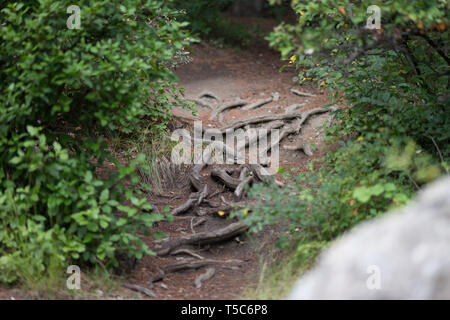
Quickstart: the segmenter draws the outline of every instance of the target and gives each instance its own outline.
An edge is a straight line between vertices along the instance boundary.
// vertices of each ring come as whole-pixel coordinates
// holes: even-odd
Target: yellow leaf
[[[423,29],[424,27],[422,20],[419,20],[418,24],[417,22],[417,26],[419,29]]]
[[[222,216],[226,213],[223,211],[218,211],[218,215],[221,216]]]

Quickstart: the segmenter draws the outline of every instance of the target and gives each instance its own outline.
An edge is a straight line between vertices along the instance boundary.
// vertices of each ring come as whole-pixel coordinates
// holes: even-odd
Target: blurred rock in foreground
[[[337,240],[319,257],[317,265],[300,279],[290,294],[289,299],[450,299],[450,176],[446,176],[428,186],[418,195],[413,203],[403,209],[361,224]]]

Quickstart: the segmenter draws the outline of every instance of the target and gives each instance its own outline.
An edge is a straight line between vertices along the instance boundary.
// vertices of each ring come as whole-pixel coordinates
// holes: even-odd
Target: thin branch
[[[431,135],[427,136],[431,139],[438,152],[440,158],[442,163],[444,163],[445,162],[442,154],[437,144],[434,139]]]

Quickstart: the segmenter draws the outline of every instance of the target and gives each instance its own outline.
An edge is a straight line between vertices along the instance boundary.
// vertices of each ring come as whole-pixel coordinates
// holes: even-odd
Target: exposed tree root
[[[238,265],[242,264],[242,261],[238,260],[221,260],[206,259],[202,260],[199,260],[187,262],[180,262],[173,264],[167,265],[161,268],[161,269],[165,274],[177,272],[194,269],[198,269],[207,266],[221,264],[238,264]]]
[[[173,255],[182,254],[186,254],[196,258],[200,260],[202,260],[205,258],[200,255],[190,250],[186,249],[179,249],[174,251],[170,254]]]
[[[297,120],[290,124],[285,126],[281,131],[278,137],[275,141],[271,141],[271,144],[261,153],[266,155],[268,151],[278,144],[287,136],[294,133],[299,133],[303,124],[308,120],[310,116],[324,113],[336,110],[332,107],[327,108],[317,108],[304,113]],[[291,114],[297,114],[293,113]]]
[[[233,190],[237,188],[241,181],[240,180],[230,176],[224,168],[216,168],[211,171],[211,176],[218,179],[229,188]]]
[[[196,288],[201,288],[202,286],[202,282],[204,282],[210,280],[215,274],[215,268],[208,268],[205,273],[202,274],[197,277],[194,282]]]
[[[244,190],[246,185],[250,185],[253,181],[253,177],[251,176],[249,176],[242,180],[236,188],[234,194],[235,192],[236,197],[240,199],[242,197],[245,190]]]
[[[200,218],[200,219],[191,225],[194,227],[196,227],[206,222],[207,220],[204,218]]]
[[[181,120],[188,121],[195,121],[196,119],[189,117],[182,116],[178,115],[172,114],[173,117]]]
[[[231,206],[221,206],[217,207],[213,207],[209,208],[201,207],[203,208],[198,208],[196,212],[198,216],[217,215],[218,212],[221,211],[225,213],[224,216],[224,217],[228,215],[231,212],[232,208]]]
[[[187,211],[193,207],[200,205],[204,199],[208,196],[208,191],[209,187],[206,184],[202,186],[202,191],[194,193],[191,194],[188,200],[178,207],[172,210],[169,214],[173,215],[177,215],[183,213]]]
[[[299,131],[301,127],[301,122],[302,122],[300,118],[298,118],[290,124],[284,126],[277,137],[273,139],[271,137],[271,142],[265,149],[261,151],[261,154],[266,154],[272,149],[278,146],[283,139],[289,135],[294,133],[299,132]]]
[[[192,208],[198,201],[198,198],[192,197],[194,198],[190,198],[184,203],[180,206],[174,209],[170,212],[170,215],[177,215],[185,212]]]
[[[296,113],[284,114],[265,115],[257,116],[248,119],[238,120],[227,126],[223,127],[218,130],[223,134],[225,134],[227,130],[231,129],[236,130],[247,125],[262,123],[271,121],[280,120],[287,120],[297,118],[301,118],[303,114],[304,113],[298,112],[294,112]]]
[[[213,120],[216,116],[220,114],[226,110],[244,105],[245,105],[249,102],[247,100],[243,100],[239,99],[224,104],[221,106],[220,106],[213,110],[210,116],[209,120]]]
[[[296,146],[284,146],[284,149],[287,150],[295,151],[300,150],[304,152],[307,156],[312,156],[313,154],[313,153],[309,144],[308,143],[304,143]]]
[[[212,156],[212,148],[208,147],[203,151],[203,152],[200,159],[197,159],[193,168],[191,174],[189,178],[191,183],[197,191],[199,191],[203,189],[203,185],[201,181],[201,177],[200,173],[208,163],[210,160]]]
[[[271,98],[261,99],[259,100],[242,108],[242,110],[252,110],[260,107],[273,101],[273,97],[269,97]]]
[[[222,196],[221,198],[222,202],[228,206],[228,207],[233,208],[243,209],[244,208],[248,205],[247,202],[243,201],[231,203],[229,202]]]
[[[208,145],[208,147],[204,150],[202,155],[193,163],[198,164],[204,164],[200,168],[200,172],[209,161],[212,155],[212,152],[214,150],[225,152],[226,156],[233,159],[236,159],[235,150],[227,145],[221,141],[217,140],[203,139],[194,139],[190,134],[186,134],[186,133],[182,131],[180,135],[192,141],[193,144],[197,143],[201,145]],[[208,133],[217,133],[218,135],[223,134],[217,128],[212,130],[208,130]],[[211,154],[208,155],[204,152],[210,152]]]
[[[198,199],[196,204],[197,206],[201,204],[204,199],[208,196],[209,192],[209,188],[207,184],[205,184],[203,189],[201,193],[199,194]]]
[[[274,120],[276,121],[272,121],[265,124],[259,128],[257,129],[265,129],[268,131],[282,127],[285,123],[283,121],[279,120]],[[261,137],[259,136],[263,134],[262,132],[258,132],[259,134],[251,136],[248,140],[246,140],[244,145],[237,151],[242,152],[249,146],[251,146]]]
[[[160,268],[160,274],[152,276],[147,282],[150,286],[153,286],[153,283],[159,281],[163,280],[164,276],[171,273],[189,270],[195,270],[206,266],[217,265],[221,265],[234,264],[241,265],[243,262],[239,260],[220,260],[205,259],[189,262],[181,262],[164,266],[164,267]]]
[[[244,165],[240,167],[242,168],[241,169],[239,173],[239,180],[241,180],[241,181],[246,178],[249,174],[249,170],[248,166]]]
[[[200,245],[209,244],[224,241],[234,237],[248,230],[248,226],[242,222],[235,222],[223,228],[209,232],[203,232],[190,235],[182,237],[176,238],[170,241],[161,249],[156,251],[158,256],[164,256],[170,254],[172,250],[184,245],[194,245],[192,244]]]

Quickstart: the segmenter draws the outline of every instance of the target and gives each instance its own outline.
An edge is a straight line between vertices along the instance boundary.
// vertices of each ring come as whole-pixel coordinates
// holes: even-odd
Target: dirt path
[[[293,83],[294,71],[291,67],[280,73],[281,62],[278,54],[264,46],[243,50],[230,48],[218,49],[202,43],[193,47],[192,63],[180,67],[176,72],[185,91],[186,99],[197,99],[204,90],[214,93],[220,101],[209,99],[201,100],[215,107],[238,98],[252,102],[278,95],[279,99],[254,110],[245,111],[240,108],[234,108],[211,120],[211,109],[197,105],[198,116],[194,117],[183,109],[175,108],[172,112],[176,115],[201,120],[205,128],[219,128],[238,120],[258,115],[285,114],[287,106],[297,103],[306,103],[298,110],[303,112],[324,106],[328,103],[327,95],[311,87],[306,86],[298,87]],[[220,243],[203,246],[188,246],[187,248],[207,259],[240,261],[238,265],[223,263],[214,265],[215,273],[211,279],[203,283],[201,288],[196,288],[194,284],[196,278],[205,272],[207,268],[167,274],[162,281],[154,282],[151,289],[159,299],[238,299],[245,288],[252,285],[259,268],[258,257],[270,249],[277,237],[278,231],[267,229],[258,235],[248,236],[241,235]],[[280,148],[280,166],[296,172],[305,170],[305,164],[312,159],[300,151],[292,151],[284,150],[284,146],[307,142],[313,145],[321,145],[323,137],[318,129],[330,115],[324,114],[312,117],[305,123],[300,135],[291,135],[282,141]],[[176,217],[175,223],[162,223],[158,226],[169,235],[169,239],[191,235],[190,234],[217,230],[234,222],[219,216],[213,209],[206,216],[200,217],[196,214],[196,210],[190,210]],[[159,274],[161,269],[168,265],[183,262],[202,261],[187,254],[160,257],[145,257],[133,272],[130,282],[148,287],[148,279]],[[189,172],[182,172],[178,186],[166,191],[171,199],[154,197],[151,201],[160,204],[158,208],[163,209],[165,203],[170,204],[172,209],[184,203],[192,192],[188,177]],[[225,190],[224,186],[211,178],[210,171],[218,165],[212,165],[202,171],[202,178],[208,186],[210,195]],[[291,87],[315,95],[312,97],[302,97],[292,94]],[[232,202],[236,201],[232,193],[223,193],[226,200]],[[195,228],[190,226],[201,220],[207,220]],[[324,154],[315,149],[313,157],[318,157]],[[158,244],[149,240],[149,245],[154,248],[158,248]],[[180,126],[190,127],[181,121]]]
[[[230,48],[219,49],[203,43],[193,47],[192,63],[180,67],[176,72],[185,91],[186,99],[196,99],[205,90],[212,92],[218,97],[218,102],[210,99],[203,100],[214,107],[238,98],[246,100],[252,103],[261,99],[279,96],[278,100],[252,110],[233,108],[212,119],[210,109],[198,106],[198,116],[194,117],[183,109],[175,108],[172,114],[201,120],[205,128],[220,128],[238,120],[260,115],[285,114],[287,106],[297,103],[305,103],[298,111],[302,112],[322,107],[328,103],[326,94],[306,85],[299,88],[291,79],[296,75],[293,68],[286,68],[283,72],[279,71],[283,64],[280,60],[278,53],[267,48],[264,43],[245,50]],[[277,238],[280,230],[268,228],[256,235],[247,235],[241,234],[225,241],[208,245],[197,245],[183,246],[205,259],[225,261],[230,260],[240,263],[220,263],[209,266],[215,269],[214,277],[203,282],[201,288],[196,288],[195,281],[199,275],[204,274],[208,267],[166,274],[162,280],[149,285],[148,280],[160,274],[160,270],[172,264],[202,261],[188,254],[144,257],[126,277],[128,283],[150,288],[158,299],[239,299],[246,288],[255,284],[260,267],[259,258],[270,250]],[[292,134],[282,140],[280,147],[280,166],[294,173],[306,170],[305,165],[314,157],[319,157],[323,155],[320,148],[313,150],[313,156],[308,157],[304,152],[284,150],[284,146],[305,143],[321,146],[323,137],[318,129],[329,117],[328,113],[309,118],[302,128],[300,134]],[[220,216],[212,207],[207,214],[200,217],[197,210],[189,210],[175,217],[175,222],[162,222],[157,227],[169,235],[168,240],[223,228],[235,222]],[[173,209],[184,203],[192,193],[189,177],[191,167],[176,172],[176,182],[160,196],[152,195],[148,199],[161,210],[168,205]],[[225,192],[212,198],[210,202],[221,203],[220,195],[228,202],[236,202],[235,196],[220,183],[210,177],[210,171],[219,165],[212,165],[202,170],[201,177],[204,183],[208,185],[210,195],[220,192]],[[118,291],[97,298],[147,298],[122,287]],[[0,298],[19,297],[24,295],[11,290],[0,290]],[[147,238],[146,243],[155,250],[166,243]],[[315,95],[312,97],[302,97],[292,94],[291,87]],[[175,122],[176,126],[190,127],[183,121]],[[237,165],[230,167],[237,169]]]

